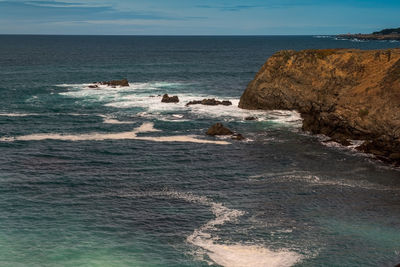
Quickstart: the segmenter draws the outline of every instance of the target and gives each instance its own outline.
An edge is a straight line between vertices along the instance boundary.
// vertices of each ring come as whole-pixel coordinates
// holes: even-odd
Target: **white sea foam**
[[[135,122],[131,121],[122,121],[106,116],[102,116],[103,118],[103,123],[108,124],[132,124]]]
[[[0,113],[0,117],[19,117],[38,116],[96,116],[105,117],[104,115],[94,114],[76,113]]]
[[[179,103],[161,103],[161,97],[127,96],[124,101],[121,101],[107,104],[105,105],[120,108],[141,107],[148,110],[141,115],[146,116],[153,117],[156,113],[158,118],[166,120],[172,120],[163,117],[171,115],[163,115],[162,112],[182,112],[186,111],[202,118],[222,118],[228,121],[239,120],[244,121],[245,118],[251,116],[257,117],[259,121],[268,121],[290,125],[297,127],[301,127],[302,121],[300,114],[296,111],[276,110],[270,111],[248,110],[238,108],[239,99],[223,98],[232,102],[232,106],[216,105],[218,106],[196,105],[185,106],[189,101],[207,98],[219,98],[215,96],[203,96],[181,95],[178,94],[180,101]],[[179,118],[176,114],[174,117]]]
[[[244,245],[239,244],[229,245],[216,244],[211,241],[200,240],[193,244],[200,246],[208,251],[208,257],[219,265],[229,267],[246,267],[250,266],[254,267],[277,266],[281,267],[293,265],[300,261],[302,257],[297,253],[284,250],[278,251],[273,251],[264,247]]]
[[[160,130],[154,128],[153,123],[147,122],[149,123],[144,123],[139,127],[131,131],[115,133],[99,133],[77,134],[54,134],[50,133],[42,134],[36,134],[26,135],[14,137],[4,137],[0,138],[0,142],[27,141],[56,140],[67,141],[90,141],[113,140],[139,140],[159,142],[186,142],[195,143],[212,144],[225,145],[232,144],[226,141],[212,140],[200,139],[195,136],[191,135],[167,136],[151,137],[137,136],[137,134],[142,133],[155,132],[159,132]]]
[[[218,236],[214,234],[218,227],[228,222],[233,222],[243,215],[243,211],[227,208],[223,204],[215,202],[208,198],[203,196],[198,196],[188,193],[173,191],[162,191],[158,192],[149,192],[137,193],[121,196],[119,197],[163,197],[179,199],[209,207],[215,218],[209,221],[194,231],[191,235],[187,237],[187,242],[201,249],[198,253],[202,260],[208,261],[205,255],[216,264],[227,267],[262,267],[266,266],[277,267],[282,267],[291,266],[297,263],[303,258],[300,254],[284,249],[277,251],[258,245],[253,245],[237,243],[223,243]]]
[[[329,38],[333,38],[333,36],[325,35],[319,35],[315,36],[312,37],[322,39]]]
[[[7,117],[22,117],[33,116],[37,116],[41,114],[33,113],[0,113],[0,116]]]
[[[152,137],[137,137],[134,139],[139,140],[149,141],[160,142],[186,142],[193,143],[212,144],[225,145],[232,144],[226,141],[218,141],[210,140],[200,139],[193,135],[186,135],[188,136],[183,135],[179,135],[177,136],[172,136]]]
[[[134,132],[137,133],[156,132],[158,132],[162,131],[154,128],[154,123],[150,122],[145,122],[147,123],[144,123],[140,126],[134,129]]]
[[[265,181],[273,183],[284,183],[292,181],[302,181],[305,185],[320,186],[329,186],[340,187],[359,188],[367,190],[390,191],[396,191],[400,190],[400,188],[396,187],[382,185],[374,183],[364,180],[355,180],[335,178],[325,179],[318,176],[310,173],[306,171],[289,171],[291,172],[271,173],[267,173],[258,175],[250,176],[249,178],[254,180],[258,179],[267,178]]]

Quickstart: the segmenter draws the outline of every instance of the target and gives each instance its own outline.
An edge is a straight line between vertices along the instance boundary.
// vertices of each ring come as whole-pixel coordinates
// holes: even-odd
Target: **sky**
[[[129,0],[0,0],[0,34],[67,34],[90,35],[303,35],[351,33],[367,33],[389,27],[400,27],[400,0],[337,0],[333,1],[323,0],[252,0],[243,1],[231,0],[147,0],[143,1]]]

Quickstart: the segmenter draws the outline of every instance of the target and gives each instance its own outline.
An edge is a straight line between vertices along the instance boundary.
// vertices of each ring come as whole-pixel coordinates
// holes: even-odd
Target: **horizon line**
[[[215,36],[216,37],[220,36],[243,37],[257,37],[278,36],[335,36],[340,34],[247,34],[192,34],[194,35],[188,34],[181,34],[183,35],[175,34],[164,34],[166,35],[158,34],[47,34],[25,33],[0,33],[0,36],[121,36],[121,37],[125,36],[130,37],[128,36],[147,37],[191,37],[211,37]]]

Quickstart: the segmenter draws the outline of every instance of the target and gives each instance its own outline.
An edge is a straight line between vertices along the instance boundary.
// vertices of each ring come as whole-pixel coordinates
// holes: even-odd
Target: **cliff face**
[[[382,159],[400,163],[400,49],[366,51],[349,49],[330,49],[326,50],[281,51],[269,58],[245,91],[240,100],[239,107],[247,109],[281,109],[298,110],[303,118],[303,129],[315,133],[321,133],[343,142],[347,139],[355,139],[368,140],[359,149],[374,154]]]

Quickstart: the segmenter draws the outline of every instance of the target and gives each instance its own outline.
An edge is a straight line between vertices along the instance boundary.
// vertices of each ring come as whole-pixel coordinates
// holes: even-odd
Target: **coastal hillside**
[[[270,110],[274,109],[297,110],[301,113],[303,120],[303,130],[318,134],[324,134],[344,144],[350,139],[366,140],[358,149],[373,154],[383,160],[400,163],[400,49],[377,50],[333,49],[323,50],[283,51],[274,54],[264,65],[242,95],[238,107],[246,109],[259,109]]]
[[[348,39],[369,40],[384,40],[393,41],[400,40],[400,28],[391,28],[389,29],[382,29],[384,30],[374,32],[370,34],[360,34],[362,33],[356,34],[341,34],[337,36],[340,38]]]

